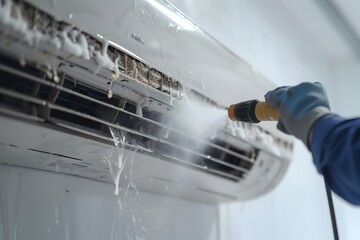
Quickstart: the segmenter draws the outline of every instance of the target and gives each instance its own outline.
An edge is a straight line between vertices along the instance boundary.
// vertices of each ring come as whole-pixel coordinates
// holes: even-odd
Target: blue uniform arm
[[[310,149],[312,153],[314,163],[316,166],[319,173],[326,171],[327,181],[329,186],[334,192],[347,201],[355,205],[360,205],[360,118],[348,119],[332,114],[328,114],[317,120],[313,126],[312,131],[311,144]]]

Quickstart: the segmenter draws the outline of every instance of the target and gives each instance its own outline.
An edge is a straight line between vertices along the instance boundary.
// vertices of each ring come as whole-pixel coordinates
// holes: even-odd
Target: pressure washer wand
[[[278,121],[279,119],[279,114],[277,110],[266,103],[258,100],[249,100],[247,101],[246,101],[231,105],[228,109],[228,115],[230,119],[234,121],[238,121],[254,123],[258,123],[261,121]]]

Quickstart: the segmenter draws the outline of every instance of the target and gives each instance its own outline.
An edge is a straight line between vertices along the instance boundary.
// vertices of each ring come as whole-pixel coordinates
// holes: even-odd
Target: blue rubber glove
[[[270,91],[265,95],[265,99],[268,104],[278,110],[280,117],[277,127],[282,132],[293,135],[302,141],[309,148],[308,138],[312,127],[316,120],[330,112],[330,108],[327,96],[323,87],[320,83],[311,83],[305,82],[293,87],[286,86],[277,88],[274,90]]]

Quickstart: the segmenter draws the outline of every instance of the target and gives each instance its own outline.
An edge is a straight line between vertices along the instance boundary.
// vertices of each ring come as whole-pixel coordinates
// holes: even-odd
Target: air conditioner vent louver
[[[17,63],[13,62],[12,66],[0,65],[1,74],[2,78],[0,82],[1,90],[0,100],[3,107],[21,112],[25,114],[30,114],[55,124],[67,125],[73,128],[78,128],[92,135],[96,134],[105,138],[110,139],[109,127],[117,128],[123,131],[129,144],[136,144],[148,149],[153,152],[164,156],[176,162],[178,159],[193,166],[197,166],[201,169],[238,182],[252,167],[256,154],[255,150],[248,152],[237,149],[215,138],[209,142],[197,139],[162,124],[162,114],[143,108],[142,116],[136,115],[136,104],[128,101],[124,98],[119,97],[107,98],[104,92],[93,88],[62,74],[60,83],[56,84],[49,80],[44,73],[31,67],[16,67]],[[3,58],[2,62],[10,63],[12,61]]]

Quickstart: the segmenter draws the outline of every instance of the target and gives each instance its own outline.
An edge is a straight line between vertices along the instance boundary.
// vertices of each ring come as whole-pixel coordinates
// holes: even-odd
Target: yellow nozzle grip
[[[255,108],[255,114],[256,118],[260,121],[278,121],[280,117],[280,116],[277,110],[274,108],[270,106],[265,102],[258,102]]]

